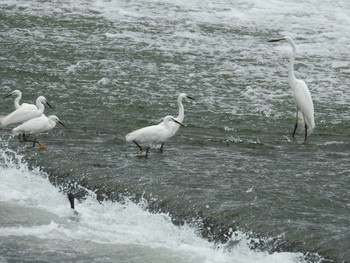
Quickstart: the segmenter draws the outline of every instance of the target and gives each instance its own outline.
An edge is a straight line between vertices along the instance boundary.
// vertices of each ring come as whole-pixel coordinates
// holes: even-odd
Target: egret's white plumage
[[[43,114],[41,116],[34,118],[31,119],[25,122],[13,129],[13,134],[17,135],[22,134],[32,134],[36,135],[50,130],[54,128],[58,122],[64,126],[57,116],[53,115],[51,115],[48,117]]]
[[[181,123],[184,121],[184,107],[182,103],[182,100],[185,99],[189,99],[194,100],[193,98],[184,93],[181,93],[178,97],[177,101],[178,107],[179,112],[177,117],[174,119]],[[168,138],[165,139],[167,140],[175,135],[178,130],[180,126],[180,125],[175,122],[170,122],[170,124],[172,127],[172,132],[170,133]],[[161,147],[160,150],[163,151],[164,142],[161,143]]]
[[[16,135],[23,135],[23,141],[28,141],[26,135],[35,135],[52,130],[56,125],[58,123],[65,127],[65,125],[61,122],[57,116],[53,115],[51,115],[48,117],[43,114],[41,116],[37,117],[31,119],[26,121],[20,125],[13,129],[13,134]],[[39,147],[41,145],[40,143],[36,141],[36,139],[32,142],[34,142],[33,147],[35,146],[35,143],[39,143]]]
[[[0,123],[2,126],[6,126],[12,124],[18,123],[22,123],[33,118],[40,117],[43,113],[45,108],[44,104],[46,104],[51,107],[44,96],[39,96],[36,101],[36,105],[30,104],[24,105],[26,106],[21,106],[17,109],[11,113],[6,116],[0,116]]]
[[[127,142],[132,142],[136,144],[142,152],[142,147],[147,147],[146,156],[147,156],[149,148],[157,145],[167,140],[172,132],[172,122],[175,122],[183,126],[183,124],[177,121],[174,117],[170,116],[164,117],[162,122],[157,125],[148,126],[137,130],[130,133],[125,136]]]
[[[312,131],[315,127],[314,116],[314,108],[313,103],[310,92],[306,84],[303,80],[296,78],[294,72],[294,62],[296,54],[296,46],[292,38],[286,36],[281,38],[275,39],[268,41],[271,42],[286,41],[291,45],[293,50],[290,59],[288,73],[288,83],[292,90],[294,99],[296,106],[297,111],[296,114],[296,122],[295,127],[293,133],[293,137],[294,137],[298,124],[298,115],[300,111],[302,114],[305,125],[305,142],[307,139],[307,137]]]
[[[189,99],[193,100],[195,99],[191,97],[184,93],[181,93],[178,97],[177,101],[179,112],[178,116],[174,119],[181,123],[184,121],[184,107],[182,103],[182,100],[185,99]],[[171,124],[173,127],[172,131],[171,136],[174,136],[178,130],[180,126],[180,125],[174,122],[171,123]]]
[[[13,91],[4,97],[4,99],[13,95],[16,95],[17,96],[14,101],[15,109],[21,108],[20,107],[21,105],[19,103],[22,97],[22,93],[18,90],[15,90]]]
[[[15,109],[24,108],[22,109],[27,108],[29,109],[27,110],[31,109],[35,109],[36,106],[32,104],[26,103],[19,104],[22,97],[22,95],[21,91],[17,90],[15,90],[13,91],[4,97],[4,99],[13,95],[17,95],[17,96],[14,101]]]

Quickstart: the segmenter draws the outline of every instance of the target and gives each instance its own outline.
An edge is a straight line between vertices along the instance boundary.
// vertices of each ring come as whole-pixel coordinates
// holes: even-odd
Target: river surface
[[[295,1],[275,0],[208,1],[102,0],[90,1],[0,0],[0,97],[18,88],[23,94],[21,102],[33,103],[39,95],[44,95],[54,108],[45,108],[45,115],[57,115],[67,128],[58,125],[50,132],[39,135],[38,140],[47,146],[45,151],[20,142],[10,133],[14,125],[0,129],[0,262],[290,262],[350,262],[350,114],[350,2],[346,0]],[[297,47],[295,74],[307,83],[314,102],[316,127],[304,145],[302,128],[294,140],[291,136],[295,120],[295,106],[287,78],[291,47],[287,42],[267,43],[269,39],[287,35],[293,38]],[[178,115],[177,96],[184,92],[196,100],[183,101],[185,109],[184,127],[164,145],[164,152],[152,148],[147,158],[138,154],[138,147],[125,141],[125,134],[142,127],[159,123],[165,115]],[[14,111],[13,97],[0,100],[0,116]],[[66,193],[73,193],[76,197],[76,214],[70,208]]]

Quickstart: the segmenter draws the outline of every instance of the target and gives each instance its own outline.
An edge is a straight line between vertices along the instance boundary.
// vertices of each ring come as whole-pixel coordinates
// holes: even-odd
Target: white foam
[[[0,237],[34,237],[39,239],[73,241],[92,242],[109,245],[135,245],[145,247],[155,251],[158,249],[167,250],[176,255],[188,255],[184,258],[191,258],[196,260],[190,262],[298,262],[299,253],[278,253],[270,254],[263,252],[255,252],[249,249],[245,235],[240,233],[234,237],[239,242],[233,248],[229,249],[224,245],[216,247],[206,240],[197,236],[195,228],[187,225],[181,226],[176,226],[172,224],[170,216],[162,213],[157,214],[149,213],[145,208],[148,203],[136,204],[128,201],[124,204],[108,201],[98,202],[92,192],[88,198],[80,203],[76,204],[76,209],[79,213],[79,217],[74,219],[66,195],[50,184],[46,174],[38,169],[29,170],[22,157],[11,151],[0,149],[0,175],[2,183],[0,185],[0,202],[17,206],[17,216],[21,216],[21,209],[25,210],[32,209],[31,213],[35,213],[37,217],[43,216],[50,221],[45,223],[36,221],[28,222],[29,218],[21,225],[8,223],[0,227]]]
[[[3,4],[24,10],[29,14],[52,16],[63,14],[68,20],[70,15],[90,16],[110,21],[114,26],[98,32],[112,42],[127,39],[131,44],[144,43],[151,50],[155,48],[172,56],[179,53],[193,53],[197,55],[185,55],[188,64],[203,57],[209,65],[208,72],[197,73],[204,76],[219,75],[217,89],[222,96],[215,97],[225,112],[230,111],[239,113],[239,109],[249,107],[256,113],[261,112],[268,116],[279,116],[280,112],[276,110],[276,100],[290,103],[288,109],[295,110],[287,80],[287,58],[291,49],[288,44],[275,45],[266,43],[267,39],[281,35],[288,35],[294,38],[297,46],[296,64],[302,68],[297,70],[296,75],[306,81],[316,104],[335,103],[349,104],[350,95],[347,91],[345,75],[350,72],[348,57],[350,44],[349,2],[345,0],[333,2],[328,0],[316,1],[312,0],[295,2],[296,1],[269,0],[265,1],[255,0],[236,1],[224,0],[217,2],[207,0],[183,1],[185,0],[169,1],[142,0],[135,2],[116,0],[98,0],[94,1],[84,0],[57,2],[32,0],[28,1],[4,0]],[[221,91],[228,84],[220,78],[220,74],[233,77],[235,83],[252,87],[259,92],[263,88],[263,96],[257,100],[253,97],[238,104],[224,102],[228,94]],[[83,61],[68,67],[66,73],[77,73],[88,65]],[[208,96],[209,90],[217,90],[213,87],[207,88],[203,96]],[[15,29],[11,37],[23,34]],[[168,65],[156,65],[177,68],[173,62]],[[149,68],[149,72],[156,72],[159,67]],[[270,89],[277,82],[280,89]],[[160,30],[159,34],[154,34],[151,30]],[[259,84],[253,83],[256,79],[263,82]],[[242,59],[252,61],[242,64]],[[71,37],[63,35],[62,39]],[[283,114],[290,115],[289,111]],[[337,72],[344,73],[340,76]],[[286,97],[281,99],[281,94]]]

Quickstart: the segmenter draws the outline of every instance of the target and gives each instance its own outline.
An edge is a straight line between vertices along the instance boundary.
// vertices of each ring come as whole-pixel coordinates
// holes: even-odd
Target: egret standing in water
[[[52,108],[50,104],[49,104],[44,96],[39,96],[36,101],[36,105],[30,104],[28,104],[24,107],[20,107],[8,115],[6,116],[0,116],[0,123],[2,126],[6,126],[12,124],[18,123],[22,123],[33,118],[41,116],[43,113],[45,108],[44,104],[46,104],[50,107]]]
[[[184,93],[181,93],[178,97],[177,101],[179,112],[178,116],[174,119],[177,121],[181,123],[183,122],[184,118],[184,107],[182,103],[182,100],[185,99],[189,99],[193,100],[195,99],[191,97]],[[174,122],[171,122],[172,127],[172,131],[167,139],[175,135],[178,130],[180,126],[180,125]],[[161,147],[160,149],[162,153],[163,149],[164,142],[161,143]]]
[[[24,142],[28,141],[33,142],[33,148],[37,142],[40,148],[45,148],[44,144],[38,142],[36,138],[32,141],[28,140],[28,137],[31,135],[35,135],[48,131],[52,129],[56,126],[57,123],[59,123],[63,126],[66,127],[58,118],[58,117],[54,115],[49,115],[51,116],[47,117],[43,114],[41,116],[34,118],[31,119],[23,123],[17,127],[13,129],[13,134],[18,135],[20,140],[20,141]],[[21,135],[23,136],[22,141],[21,139]],[[29,134],[29,136],[26,136],[26,134]]]
[[[180,122],[170,115],[163,118],[163,122],[162,122],[157,125],[148,126],[137,130],[130,133],[125,136],[127,142],[132,142],[136,144],[142,152],[143,150],[142,146],[147,148],[146,153],[146,158],[147,158],[150,147],[156,146],[170,138],[170,134],[171,134],[173,130],[172,121],[182,126],[185,126]]]
[[[308,88],[306,84],[303,80],[296,78],[294,74],[294,62],[296,54],[296,46],[292,38],[287,36],[279,38],[270,40],[267,42],[273,42],[286,41],[291,45],[293,50],[290,59],[288,73],[288,81],[293,93],[294,100],[296,105],[296,121],[295,126],[292,137],[294,138],[298,125],[298,115],[300,111],[304,120],[305,128],[305,142],[306,142],[308,134],[312,132],[315,127],[314,116],[314,108],[312,99]]]

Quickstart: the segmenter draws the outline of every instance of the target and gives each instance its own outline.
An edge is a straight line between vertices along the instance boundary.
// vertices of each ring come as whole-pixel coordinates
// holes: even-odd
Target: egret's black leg
[[[30,134],[26,136],[24,132],[22,135],[22,142],[33,142],[33,141],[28,139],[30,136]]]
[[[23,138],[23,142],[27,141],[31,141],[27,139],[30,137],[30,134],[26,136],[25,133],[22,134]]]
[[[32,140],[29,140],[28,137],[30,136],[25,137],[24,135],[24,141],[27,142],[33,142],[33,147],[35,147],[35,144],[38,143],[36,139]]]
[[[163,151],[164,142],[162,142],[160,149],[161,154]]]
[[[292,136],[294,138],[298,125],[298,109],[296,112],[296,121],[294,130]]]
[[[22,135],[22,141],[24,142],[26,142],[31,141],[27,139],[30,137],[30,133],[29,135],[26,135],[24,132]]]
[[[148,158],[148,154],[150,147],[148,147],[146,151],[146,156],[144,157]]]
[[[307,140],[308,133],[307,135],[308,131],[308,127],[305,121],[305,143]]]
[[[33,146],[34,148],[36,143],[41,144],[36,140],[38,139],[32,140],[27,139],[30,137],[30,134],[26,136],[25,133],[21,134],[17,137],[19,137],[20,142],[32,142],[33,144]],[[20,135],[21,137],[22,134],[22,140],[21,139]]]
[[[133,141],[139,148],[141,152],[143,151],[142,147],[135,141]]]
[[[22,139],[21,142],[25,142],[26,141],[26,137],[24,132],[22,135]],[[19,134],[19,136],[20,136],[20,135]]]
[[[38,143],[36,138],[35,138],[33,142],[33,147],[35,147],[35,145],[37,142],[39,145],[39,141]]]

